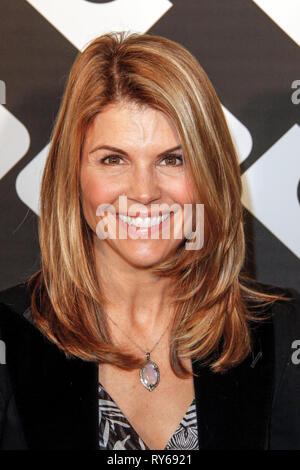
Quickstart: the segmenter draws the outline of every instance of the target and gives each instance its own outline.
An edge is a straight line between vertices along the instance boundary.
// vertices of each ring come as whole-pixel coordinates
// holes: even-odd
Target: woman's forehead
[[[159,143],[172,147],[180,145],[180,139],[172,122],[166,114],[147,105],[141,106],[135,103],[127,102],[123,103],[108,104],[100,113],[98,113],[89,127],[86,134],[86,142],[88,147],[102,143],[103,145],[108,144],[107,139],[114,142],[116,146],[120,144],[139,147],[155,145]]]

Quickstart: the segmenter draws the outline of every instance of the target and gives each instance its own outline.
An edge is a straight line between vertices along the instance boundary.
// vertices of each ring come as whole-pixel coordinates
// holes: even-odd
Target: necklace
[[[163,337],[167,330],[171,322],[172,317],[164,331],[150,351],[146,352],[120,328],[118,324],[106,313],[108,317],[117,328],[141,351],[146,355],[146,360],[142,366],[139,370],[139,374],[140,380],[142,384],[148,391],[152,391],[158,386],[160,379],[160,372],[159,368],[157,364],[151,360],[150,355],[159,343]]]

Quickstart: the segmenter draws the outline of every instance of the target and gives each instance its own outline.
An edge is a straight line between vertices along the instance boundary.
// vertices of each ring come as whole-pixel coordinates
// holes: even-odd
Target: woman
[[[299,418],[289,421],[299,407],[295,382],[299,370],[286,363],[292,339],[300,335],[299,300],[297,293],[256,284],[241,274],[245,256],[239,169],[236,154],[218,98],[208,78],[194,57],[181,46],[167,39],[146,35],[109,34],[96,39],[77,57],[70,74],[52,137],[52,143],[43,177],[41,195],[40,239],[42,267],[28,282],[2,293],[1,333],[6,349],[6,366],[1,369],[4,404],[2,415],[2,448],[65,449],[105,449],[292,448],[299,445]],[[202,238],[198,244],[192,244],[201,232]],[[282,328],[286,331],[283,338],[277,336]]]

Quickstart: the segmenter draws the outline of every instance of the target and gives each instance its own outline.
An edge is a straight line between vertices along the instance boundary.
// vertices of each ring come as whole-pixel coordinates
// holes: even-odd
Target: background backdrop
[[[39,186],[52,128],[68,73],[77,53],[94,37],[108,31],[131,30],[164,36],[182,44],[194,54],[206,71],[219,95],[239,153],[244,190],[243,199],[247,237],[247,268],[259,281],[300,289],[300,5],[300,0],[116,0],[112,1],[82,0],[0,0],[0,241],[0,290],[26,279],[39,268],[40,258],[37,233]]]

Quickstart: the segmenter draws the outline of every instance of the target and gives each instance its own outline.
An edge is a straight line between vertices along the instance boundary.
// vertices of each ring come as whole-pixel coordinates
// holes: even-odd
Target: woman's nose
[[[128,199],[134,200],[145,205],[150,203],[160,198],[161,192],[158,176],[155,172],[154,168],[147,166],[138,166],[132,172],[127,190],[127,195]]]

